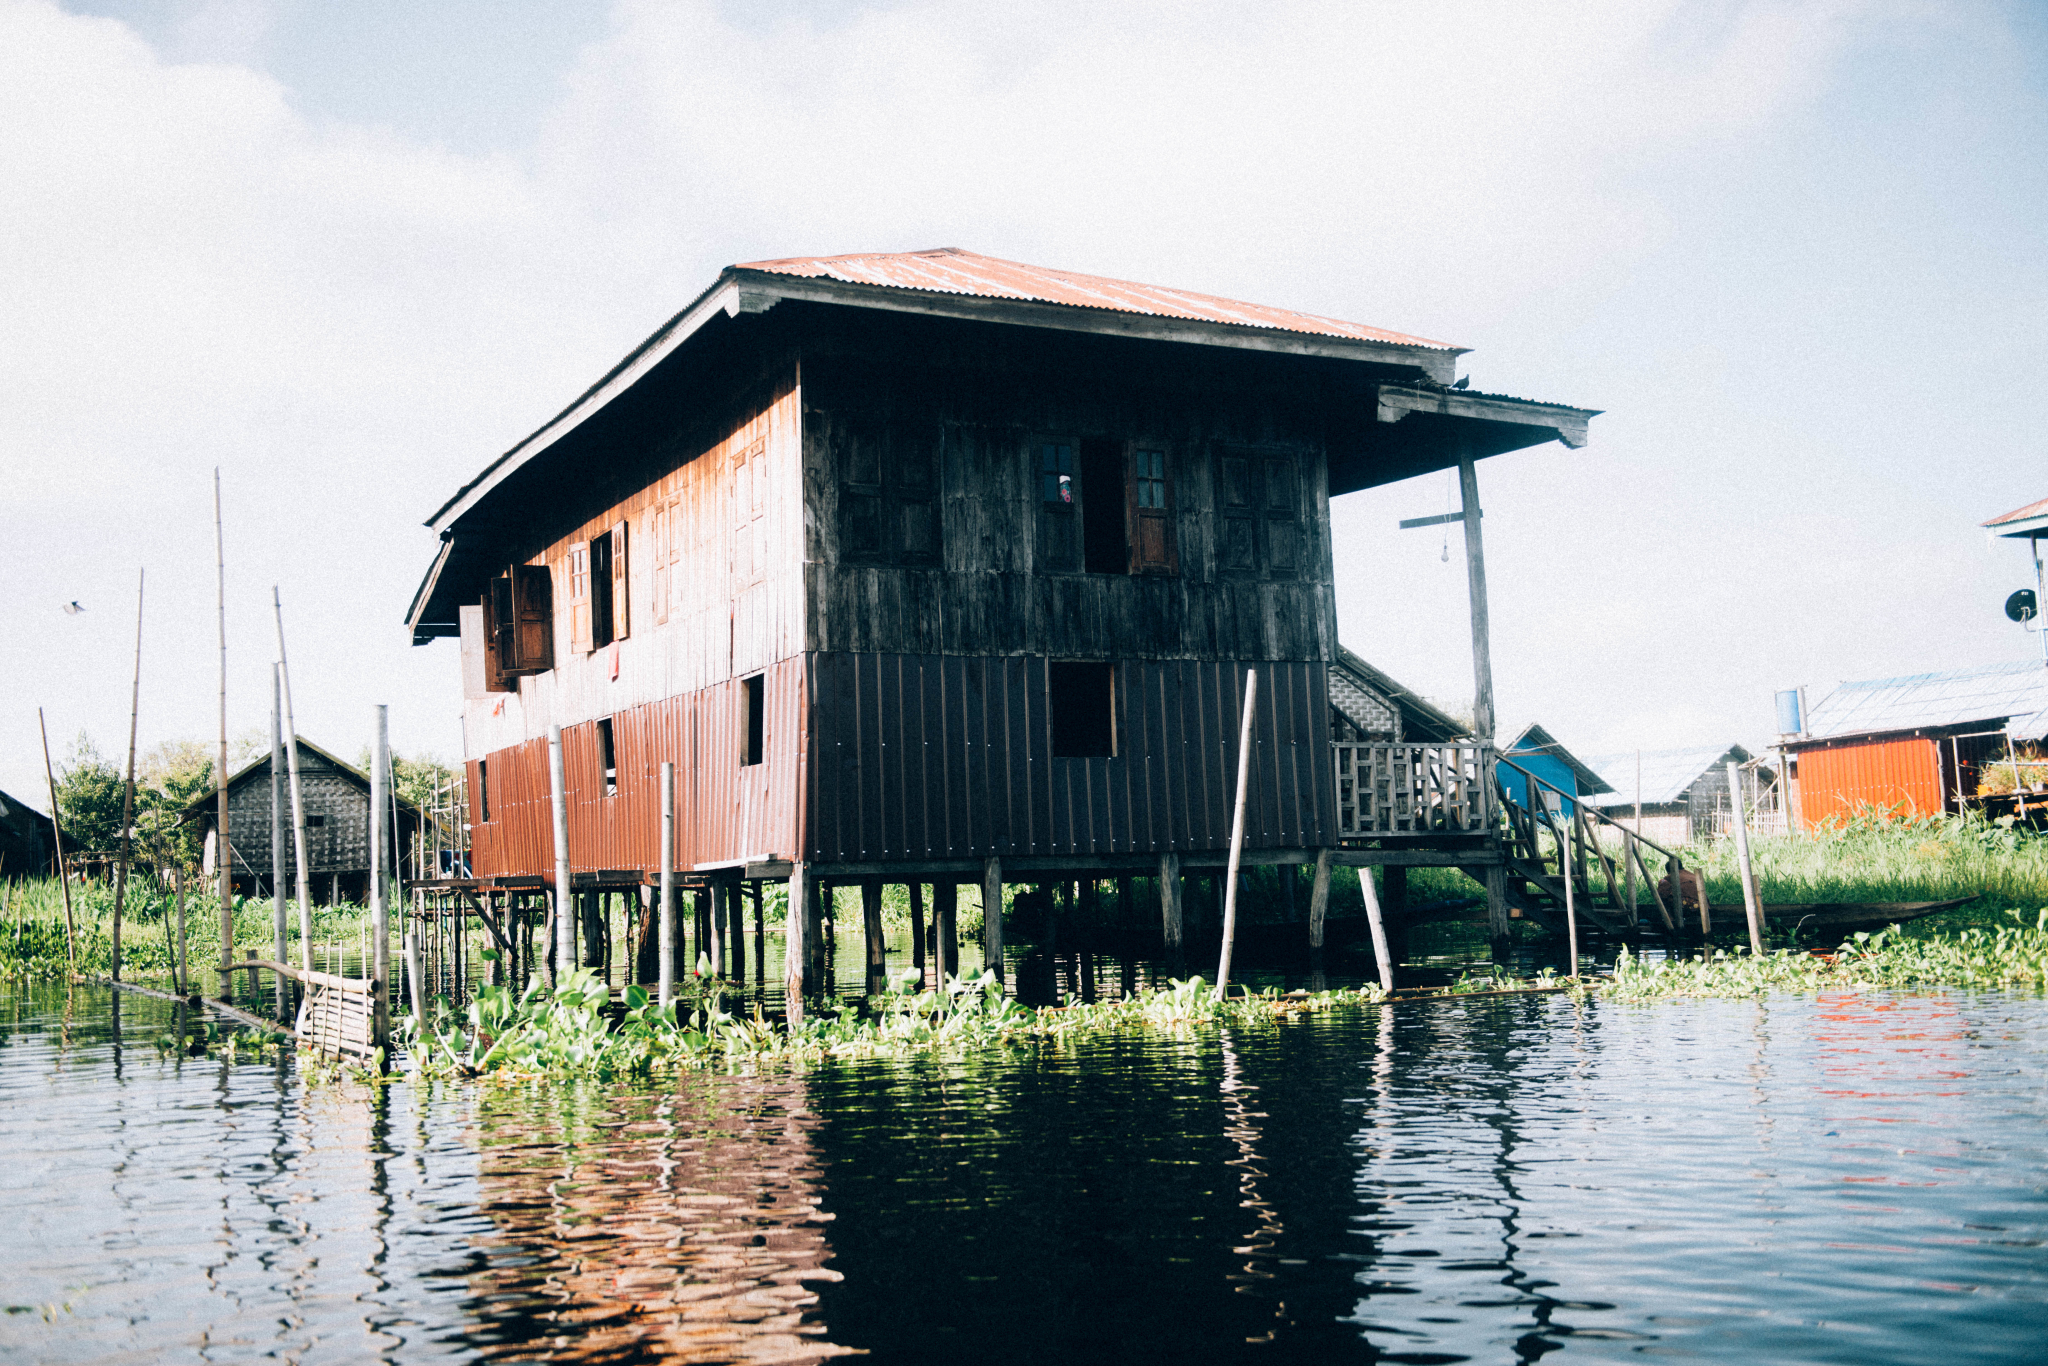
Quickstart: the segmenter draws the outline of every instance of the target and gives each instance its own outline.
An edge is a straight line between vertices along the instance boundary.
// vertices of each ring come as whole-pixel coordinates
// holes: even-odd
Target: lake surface
[[[694,1076],[655,1090],[314,1083],[288,1057],[231,1062],[163,1053],[176,1006],[92,989],[0,988],[1,1358],[42,1362],[478,1360],[791,1362],[861,1351],[882,1362],[1507,1362],[1539,1359],[1899,1363],[2039,1362],[2048,1356],[2048,1001],[1993,993],[1614,1005],[1544,996],[1377,1008],[1252,1030],[1130,1037],[966,1059],[847,1063],[745,1078]]]

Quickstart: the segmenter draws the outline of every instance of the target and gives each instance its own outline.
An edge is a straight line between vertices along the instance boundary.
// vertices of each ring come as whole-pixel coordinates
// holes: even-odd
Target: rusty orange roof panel
[[[802,277],[827,278],[846,283],[1045,303],[1321,335],[1440,350],[1462,350],[1454,345],[1342,320],[1187,291],[1002,260],[955,248],[942,248],[922,251],[791,258],[740,263],[734,269]]]
[[[2048,517],[2048,499],[2043,499],[2019,508],[1980,524],[1987,528],[1996,528],[2012,523]]]

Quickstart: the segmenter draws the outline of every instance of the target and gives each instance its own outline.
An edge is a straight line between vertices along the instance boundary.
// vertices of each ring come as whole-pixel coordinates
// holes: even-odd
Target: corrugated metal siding
[[[668,761],[677,765],[677,866],[682,869],[763,857],[792,857],[798,846],[803,759],[806,749],[803,695],[804,661],[794,656],[764,670],[764,762],[742,766],[742,680],[733,680],[612,715],[618,793],[606,796],[595,720],[563,729],[571,870],[658,869],[660,823],[659,765]],[[478,876],[552,875],[554,857],[547,740],[539,738],[488,754],[491,821],[474,825],[472,865]]]
[[[813,700],[808,857],[827,862],[968,857],[1088,855],[1223,848],[1229,839],[1244,663],[1134,660],[1117,664],[1115,694],[1118,755],[1111,758],[1054,758],[1051,753],[1045,658],[816,653],[807,656],[807,693]],[[1317,663],[1262,663],[1246,839],[1251,847],[1316,847],[1335,842],[1335,784],[1329,741],[1327,667]]]
[[[1886,742],[1805,750],[1798,755],[1802,826],[1811,830],[1831,817],[1849,818],[1865,805],[1888,808],[1906,805],[1905,814],[1934,814],[1944,810],[1942,770],[1935,740],[1917,737]]]

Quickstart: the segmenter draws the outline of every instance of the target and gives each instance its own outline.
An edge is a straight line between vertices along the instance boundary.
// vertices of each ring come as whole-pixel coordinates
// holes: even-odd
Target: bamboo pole
[[[1569,976],[1575,980],[1578,975],[1578,949],[1575,895],[1576,882],[1570,845],[1574,835],[1574,824],[1568,819],[1561,828],[1554,823],[1552,828],[1559,841],[1560,871],[1564,885],[1564,897],[1567,925]]]
[[[134,810],[136,753],[139,716],[139,694],[144,594],[146,571],[139,571],[135,659],[131,704],[131,729],[127,760],[121,830],[122,840],[121,857],[117,866],[111,944],[110,979],[120,981],[121,955],[121,936],[128,871],[133,849],[132,829]]]
[[[660,872],[658,1002],[664,1012],[672,1007],[674,996],[674,967],[676,952],[676,930],[673,877],[675,841],[675,765],[671,762],[663,762],[660,767]]]
[[[1246,674],[1246,689],[1243,709],[1234,811],[1226,881],[1222,944],[1218,967],[1217,988],[1219,996],[1227,992],[1233,950],[1239,875],[1243,837],[1258,679],[1256,671],[1247,669]]]
[[[277,673],[282,700],[293,827],[302,968],[311,969],[310,870],[308,860],[305,817],[296,732],[279,590],[273,585],[273,598],[278,650]]]
[[[1726,765],[1734,807],[1734,826],[1749,937],[1753,955],[1761,957],[1763,953],[1761,912],[1750,852],[1747,817],[1742,797],[1738,764],[1730,760]]]
[[[554,844],[555,886],[555,966],[558,981],[575,970],[575,909],[572,900],[562,733],[559,724],[549,730],[549,767]]]
[[[388,889],[377,894],[372,906],[372,932],[374,941],[371,971],[367,975],[382,983],[389,967],[389,924],[391,895]],[[380,771],[387,771],[389,764],[388,707],[379,703],[376,707],[376,765]],[[381,990],[378,997],[378,1009],[380,1013],[380,1028],[388,1028],[388,1021],[382,1018],[388,1010]]]
[[[47,727],[43,709],[39,706],[38,715],[50,802],[53,840],[65,915],[67,958],[67,967],[74,972],[76,967],[75,942],[75,920],[67,867],[64,858],[61,831],[61,817],[47,737]]]
[[[1394,988],[1394,976],[1390,946],[1385,930],[1383,911],[1370,867],[1360,867],[1358,871],[1361,890],[1367,914],[1382,989],[1390,993]]]
[[[232,992],[232,982],[229,965],[233,958],[234,940],[229,800],[228,796],[227,655],[225,608],[224,540],[220,469],[215,467],[215,482],[217,581],[217,610],[219,641],[219,680],[218,717],[219,728],[216,775],[216,853],[220,906],[220,991],[224,998]]]
[[[273,921],[273,961],[285,962],[288,954],[287,902],[283,877],[285,865],[284,772],[285,760],[283,740],[282,679],[278,667],[273,665],[273,693],[270,778]],[[285,1013],[289,980],[279,975],[276,980],[276,1009],[280,1020]]]
[[[174,865],[174,877],[177,925],[177,939],[175,963],[178,993],[182,996],[190,994],[190,983],[187,948],[187,923],[183,865],[181,861]]]

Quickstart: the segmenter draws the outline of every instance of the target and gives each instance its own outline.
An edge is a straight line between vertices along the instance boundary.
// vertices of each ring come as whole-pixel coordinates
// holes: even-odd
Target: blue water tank
[[[1777,692],[1776,699],[1778,730],[1781,735],[1798,735],[1804,730],[1801,701],[1801,689],[1791,689]]]

